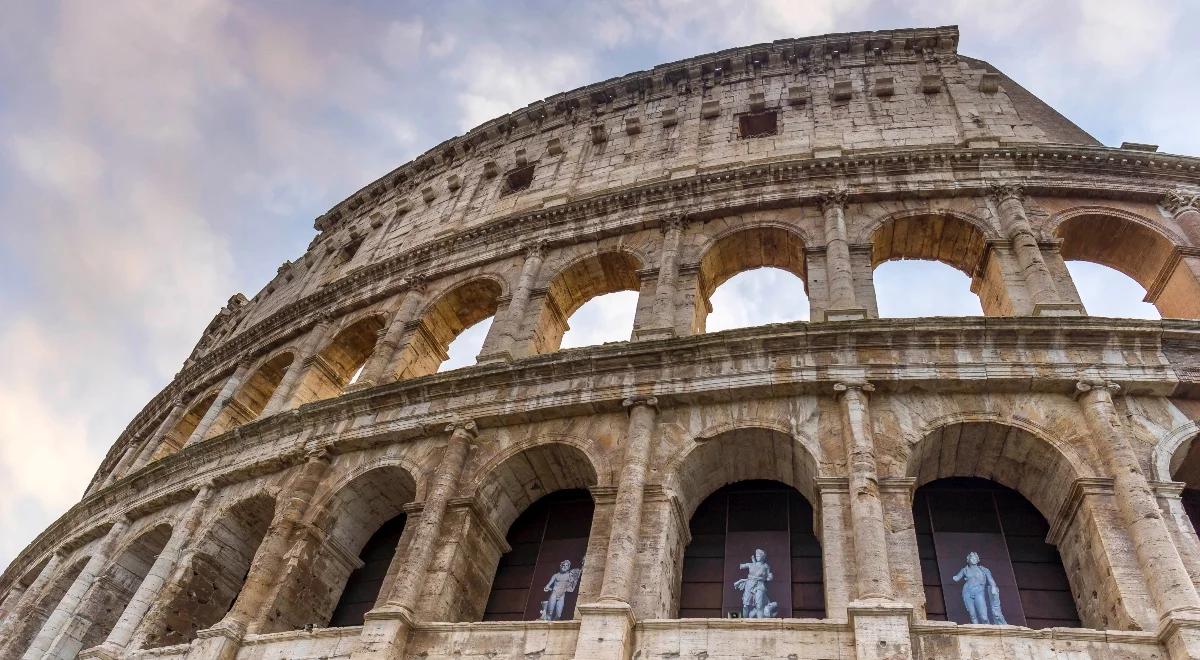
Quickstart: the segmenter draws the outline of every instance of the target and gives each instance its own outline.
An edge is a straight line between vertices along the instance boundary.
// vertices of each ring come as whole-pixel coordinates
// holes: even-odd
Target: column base
[[[905,660],[913,658],[912,642],[910,632],[914,611],[912,605],[888,600],[852,601],[847,607],[848,616],[854,635],[856,660]]]
[[[635,620],[630,606],[626,603],[618,601],[602,601],[595,603],[576,605],[581,618],[575,654],[575,660],[590,660],[600,658],[608,660],[631,660],[633,648],[633,631]]]
[[[198,631],[197,638],[193,641],[186,657],[189,660],[233,660],[237,654],[246,631],[243,627],[235,623],[221,621],[211,628]]]
[[[1200,658],[1200,610],[1190,609],[1172,611],[1161,619],[1156,634],[1160,642],[1168,650],[1168,657],[1172,660],[1179,660]]]
[[[824,313],[824,320],[828,322],[856,320],[862,320],[868,318],[866,309],[852,308],[854,309],[846,309],[826,310]]]
[[[410,633],[415,626],[415,615],[408,608],[386,605],[370,611],[366,614],[361,635],[350,656],[351,660],[398,660],[403,658]]]
[[[98,646],[83,650],[77,657],[81,660],[120,660],[125,653],[125,649],[116,645],[102,644]]]
[[[642,341],[666,339],[673,339],[676,335],[674,328],[642,328],[640,329],[635,329],[633,335],[635,341]]]
[[[1085,316],[1086,313],[1082,305],[1075,303],[1035,303],[1032,315],[1046,317],[1071,316]]]

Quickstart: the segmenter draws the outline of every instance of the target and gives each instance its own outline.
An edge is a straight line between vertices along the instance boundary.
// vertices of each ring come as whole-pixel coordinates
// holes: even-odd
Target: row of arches
[[[953,576],[967,566],[966,550],[977,553],[995,580],[1007,623],[1039,627],[1129,628],[1133,617],[1091,585],[1106,583],[1113,570],[1082,535],[1048,534],[1068,495],[1064,485],[1094,475],[1074,451],[1029,429],[992,421],[944,423],[908,449],[906,472],[917,487],[900,503],[910,517],[914,549],[907,567],[902,545],[890,550],[899,572],[913,571],[905,598],[923,604],[927,618],[965,621],[971,613]],[[697,440],[664,466],[664,488],[677,499],[688,525],[674,567],[674,602],[666,617],[827,617],[830,605],[830,561],[849,561],[826,546],[830,512],[818,463],[803,443],[772,427],[731,428]],[[582,445],[549,440],[500,457],[463,485],[462,495],[477,503],[507,542],[461,560],[485,571],[482,590],[470,591],[467,580],[429,580],[424,597],[436,608],[423,614],[454,621],[571,618],[576,604],[598,595],[606,530],[595,528],[601,502],[592,493],[611,484],[611,470]],[[394,559],[404,555],[410,508],[420,500],[422,488],[410,465],[385,460],[368,463],[334,480],[312,508],[311,521],[322,542],[287,580],[263,632],[304,628],[305,624],[353,626],[388,593]],[[161,594],[153,627],[143,631],[146,646],[182,644],[218,621],[232,605],[277,509],[273,497],[260,491],[222,508],[192,547],[186,568]],[[103,640],[172,533],[170,522],[146,525],[104,571],[105,595],[88,604],[91,626],[82,638],[83,649]],[[1186,483],[1183,505],[1194,516],[1200,496],[1200,448],[1184,441],[1171,465],[1174,476]],[[63,569],[41,597],[48,613],[78,575],[86,558]],[[769,566],[770,579],[743,587],[755,561]],[[993,623],[1001,608],[986,598],[974,602]],[[439,592],[443,583],[468,591],[450,598]],[[1095,524],[1090,516],[1075,524]]]
[[[490,352],[508,334],[514,356],[549,353],[567,347],[629,339],[643,326],[667,323],[676,334],[692,334],[759,322],[808,319],[810,294],[823,299],[830,284],[824,263],[817,269],[802,234],[790,225],[768,223],[749,226],[732,224],[701,246],[696,266],[680,268],[678,283],[684,294],[666,302],[666,318],[654,316],[658,283],[647,275],[646,246],[615,245],[553,267],[554,272],[537,276],[545,285],[520,294],[530,296],[528,311],[512,319],[508,307],[513,294],[504,278],[483,273],[428,293],[405,320],[376,311],[342,324],[309,356],[295,346],[280,350],[258,364],[230,398],[218,400],[217,386],[197,396],[157,443],[151,461],[173,453],[188,443],[219,435],[265,413],[337,396],[357,381],[393,322],[406,325],[395,354],[382,357],[383,370],[370,376],[380,382],[421,376],[474,363],[476,356]],[[988,246],[996,240],[991,227],[967,215],[947,213],[894,215],[876,224],[869,234],[869,248],[851,254],[850,266],[868,315],[895,315],[894,302],[902,301],[923,313],[1011,315],[1018,306],[1013,295],[1026,295],[1011,285],[1021,274]],[[1071,213],[1053,225],[1064,260],[1047,262],[1066,302],[1080,299],[1070,274],[1087,263],[1108,270],[1131,292],[1138,286],[1153,292],[1154,302],[1163,315],[1200,316],[1200,287],[1190,269],[1175,263],[1174,239],[1129,214]],[[1109,278],[1097,293],[1097,306],[1112,303],[1115,290]],[[767,301],[768,313],[745,311],[747,298]],[[1147,306],[1131,301],[1121,309],[1152,316]],[[713,315],[714,302],[730,305],[732,314]],[[876,296],[872,272],[887,296]],[[216,404],[217,419],[201,423]],[[1089,281],[1099,274],[1093,267],[1081,281]],[[958,281],[958,298],[946,282]],[[286,374],[303,370],[292,383]],[[724,286],[735,300],[721,298]],[[687,308],[692,318],[677,318]]]

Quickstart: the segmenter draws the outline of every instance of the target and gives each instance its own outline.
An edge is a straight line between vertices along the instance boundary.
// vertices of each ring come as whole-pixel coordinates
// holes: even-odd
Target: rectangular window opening
[[[744,114],[739,117],[739,137],[745,139],[765,137],[778,134],[778,124],[777,111],[768,111],[751,114]]]

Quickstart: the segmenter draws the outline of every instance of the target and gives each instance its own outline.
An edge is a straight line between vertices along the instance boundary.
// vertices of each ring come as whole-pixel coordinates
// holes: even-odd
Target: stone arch
[[[719,286],[738,273],[764,267],[778,268],[794,275],[802,281],[807,292],[808,288],[807,265],[805,250],[807,244],[803,234],[798,228],[781,222],[769,222],[733,227],[714,236],[700,251],[699,270],[697,278],[698,298],[694,308],[693,333],[704,333],[707,316],[712,310],[710,298]]]
[[[904,260],[936,261],[947,265],[965,274],[971,281],[970,288],[979,298],[985,315],[1009,315],[1013,313],[1013,304],[1008,295],[1001,266],[996,260],[988,259],[988,239],[996,237],[992,228],[974,216],[957,212],[938,210],[906,210],[888,215],[873,223],[866,237],[871,247],[871,268],[875,269],[885,262]]]
[[[1135,214],[1105,207],[1080,207],[1057,214],[1046,225],[1060,241],[1063,259],[1087,261],[1110,267],[1132,278],[1146,290],[1146,302],[1153,303],[1163,317],[1200,318],[1200,265],[1192,265],[1187,258],[1180,258],[1177,246],[1184,241],[1165,227]]]
[[[1154,447],[1152,455],[1153,479],[1159,481],[1175,481],[1174,476],[1190,449],[1195,437],[1200,434],[1200,421],[1191,420],[1172,429],[1158,440]]]
[[[971,228],[986,240],[1003,238],[995,227],[984,219],[974,214],[950,209],[910,208],[896,211],[872,219],[852,232],[851,243],[873,243],[878,233],[885,225],[915,221],[938,217],[950,218]],[[929,230],[937,232],[932,226]],[[904,258],[917,258],[915,257],[900,257]]]
[[[60,650],[65,656],[72,656],[81,650],[100,645],[112,630],[171,536],[172,526],[166,522],[156,521],[143,526],[124,546],[114,553],[114,558],[98,577],[92,590],[76,610],[76,616],[86,621],[86,626],[79,631],[80,635]]]
[[[10,638],[6,640],[0,640],[0,651],[12,654],[4,656],[19,658],[33,642],[35,637],[88,563],[89,557],[83,556],[62,565],[45,585],[30,609],[23,614],[23,619],[17,622],[7,631]]]
[[[475,476],[464,491],[483,507],[489,519],[500,532],[506,530],[523,510],[542,496],[556,491],[577,488],[590,488],[600,483],[600,472],[588,452],[578,443],[570,443],[557,440],[547,442],[543,439],[538,442],[527,444],[498,456],[477,471]]]
[[[385,326],[385,319],[379,312],[365,314],[356,319],[347,319],[338,332],[313,359],[312,365],[307,369],[297,386],[292,403],[297,405],[339,396],[352,381],[374,351],[380,334]]]
[[[149,460],[153,462],[171,455],[181,450],[200,422],[216,400],[218,393],[219,385],[214,385],[201,394],[193,398],[185,413],[164,436]]]
[[[396,372],[397,378],[410,378],[433,374],[448,357],[447,349],[453,340],[466,329],[496,314],[505,292],[504,281],[490,275],[479,275],[451,285],[421,310],[417,320],[407,332],[408,338],[400,355]]]
[[[546,295],[532,335],[532,346],[535,353],[548,353],[559,349],[563,336],[569,328],[568,320],[583,304],[598,296],[621,291],[640,291],[641,283],[638,272],[643,266],[639,256],[628,250],[618,248],[595,252],[577,259],[560,269],[550,278],[546,288]]]
[[[739,481],[760,480],[777,481],[796,489],[811,503],[817,502],[815,485],[819,472],[819,464],[803,442],[782,430],[765,426],[739,425],[710,436],[699,436],[665,466],[666,485],[679,499],[686,520],[690,518],[702,501],[711,493],[722,487]]]
[[[238,426],[254,421],[260,415],[294,360],[294,352],[290,349],[285,349],[261,360],[231,399],[226,404],[208,432],[205,438],[218,436]]]
[[[417,498],[417,483],[412,469],[395,460],[373,462],[342,476],[324,497],[313,503],[312,523],[320,533],[321,543],[304,564],[288,579],[263,627],[264,632],[301,629],[308,623],[327,625],[356,570],[364,566],[361,554],[368,542],[382,526],[405,515],[405,507]],[[387,592],[386,584],[380,584],[378,594]],[[358,582],[358,589],[366,586]]]
[[[175,574],[183,578],[169,585],[160,596],[147,620],[153,622],[145,632],[145,648],[156,648],[186,643],[195,638],[198,631],[212,626],[224,616],[237,598],[255,555],[274,517],[277,503],[270,494],[259,492],[236,501],[219,510],[200,535],[186,564]]]

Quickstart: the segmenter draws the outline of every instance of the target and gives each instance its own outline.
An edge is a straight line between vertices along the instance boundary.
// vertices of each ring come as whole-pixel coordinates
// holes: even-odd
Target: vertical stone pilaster
[[[825,264],[828,287],[828,302],[823,319],[829,321],[859,319],[866,318],[866,312],[858,303],[854,285],[853,266],[851,260],[845,220],[846,190],[834,189],[823,192],[819,198],[823,215],[826,244]]]
[[[230,611],[213,627],[199,633],[188,657],[199,659],[232,660],[236,655],[242,638],[263,618],[263,610],[279,585],[283,564],[298,531],[302,531],[301,523],[316,489],[328,469],[332,459],[326,449],[319,449],[311,453],[285,491],[280,493],[275,517],[256,551],[248,573]]]
[[[247,362],[239,362],[233,374],[227,380],[193,432],[186,440],[184,447],[190,446],[204,439],[222,411],[237,392],[245,378],[250,366]]]
[[[210,482],[200,487],[184,514],[174,527],[170,538],[131,599],[112,630],[102,645],[80,656],[84,658],[102,658],[106,660],[114,660],[121,657],[165,585],[175,571],[184,550],[190,543],[205,513],[211,504],[216,492],[214,485]]]
[[[925,619],[926,605],[913,511],[913,499],[916,486],[916,478],[891,478],[880,480],[879,485],[884,517],[884,524],[888,547],[889,562],[896,600],[913,606],[915,617],[919,620]]]
[[[148,464],[163,439],[175,426],[187,411],[185,401],[180,397],[175,399],[172,407],[167,415],[142,446],[129,471],[135,472]]]
[[[1133,541],[1135,553],[1144,578],[1148,583],[1160,622],[1160,634],[1172,630],[1164,639],[1168,646],[1175,644],[1200,651],[1200,638],[1193,640],[1197,629],[1185,621],[1200,616],[1200,598],[1172,540],[1155,498],[1122,427],[1111,394],[1120,389],[1114,382],[1081,382],[1077,384],[1078,399],[1099,456],[1114,481],[1114,492],[1120,514]],[[1172,635],[1180,635],[1180,639],[1172,641]],[[1171,657],[1196,657],[1175,655]]]
[[[1081,307],[1064,301],[1057,291],[1040,249],[1038,241],[1031,227],[1025,210],[1023,189],[1019,184],[995,183],[990,186],[990,195],[997,208],[1001,226],[1006,235],[1011,241],[1013,250],[1033,305],[1033,315],[1078,315],[1082,313]]]
[[[821,541],[823,573],[827,619],[843,621],[847,620],[847,607],[852,597],[853,585],[856,581],[855,568],[846,559],[853,554],[853,540],[849,531],[848,482],[845,478],[817,478],[816,484],[819,501],[816,508],[817,520],[816,531]]]
[[[1189,516],[1183,506],[1181,494],[1186,484],[1179,482],[1151,482],[1151,486],[1154,490],[1161,510],[1166,520],[1182,559],[1192,579],[1194,585],[1200,585],[1200,539]]]
[[[634,396],[625,400],[624,406],[630,410],[625,449],[613,513],[613,523],[610,531],[600,598],[597,602],[580,604],[581,621],[576,650],[576,658],[609,658],[628,659],[632,652],[634,615],[630,603],[633,591],[649,461],[653,451],[653,441],[657,411],[657,399],[651,396]]]
[[[679,216],[672,216],[665,221],[661,228],[663,236],[651,317],[649,327],[639,329],[635,334],[635,339],[665,339],[675,336],[675,324],[676,296],[679,273],[678,255],[682,236],[687,224],[686,218]]]
[[[1195,247],[1200,247],[1200,194],[1181,190],[1174,190],[1165,195],[1160,204],[1174,219],[1191,245]]]
[[[389,382],[395,378],[394,370],[388,370],[394,363],[394,357],[400,349],[407,324],[413,320],[424,298],[424,278],[417,276],[406,279],[407,291],[398,309],[392,317],[363,368],[355,387],[364,388]]]
[[[295,357],[260,414],[260,418],[264,418],[283,410],[289,403],[301,378],[310,365],[311,361],[323,344],[332,325],[329,316],[321,316],[312,328],[299,348]]]
[[[440,536],[447,509],[460,479],[471,447],[477,436],[477,427],[472,420],[452,422],[446,427],[449,437],[443,455],[434,475],[419,517],[415,524],[411,541],[403,554],[397,552],[392,563],[400,568],[388,571],[395,574],[384,604],[367,614],[360,638],[351,656],[353,660],[399,659],[403,657],[409,633],[416,619],[414,614],[434,552],[434,546]]]
[[[126,516],[121,516],[113,524],[85,566],[44,624],[23,656],[23,660],[41,660],[43,656],[52,652],[56,645],[56,641],[67,626],[79,605],[95,581],[110,561],[113,549],[128,529],[131,521]]]
[[[893,599],[894,592],[889,565],[882,503],[880,498],[875,449],[866,394],[875,389],[868,383],[837,383],[834,388],[840,394],[843,423],[843,439],[847,454],[849,497],[856,569],[855,600]]]
[[[498,317],[494,322],[493,329],[489,334],[494,336],[493,341],[485,341],[478,362],[510,361],[515,357],[514,348],[526,321],[526,314],[534,287],[544,259],[545,245],[540,241],[532,244],[526,249],[521,271],[517,284],[502,318]]]
[[[50,581],[62,564],[63,556],[60,552],[54,552],[45,565],[34,580],[25,590],[8,614],[18,612],[27,613],[21,617],[13,615],[0,619],[0,657],[8,657],[22,650],[9,647],[18,639],[24,638],[24,634],[18,634],[18,629],[25,625],[29,631],[28,617]]]

